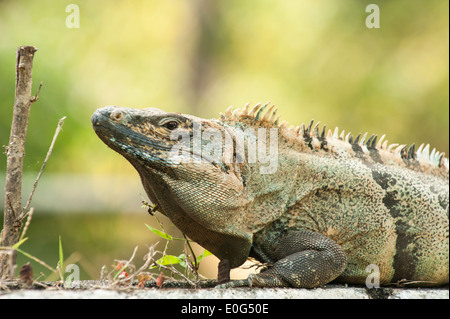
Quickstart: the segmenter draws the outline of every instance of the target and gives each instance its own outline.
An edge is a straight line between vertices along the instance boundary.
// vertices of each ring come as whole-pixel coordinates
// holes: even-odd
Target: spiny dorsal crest
[[[430,153],[430,144],[421,144],[417,149],[413,143],[408,149],[406,144],[399,144],[395,143],[389,144],[384,134],[378,139],[378,135],[371,135],[367,140],[368,132],[363,135],[359,134],[355,137],[350,133],[345,134],[344,130],[339,133],[337,126],[334,131],[330,130],[326,131],[326,125],[320,130],[318,121],[313,127],[314,119],[308,125],[302,124],[296,127],[287,125],[289,124],[285,121],[280,122],[280,116],[276,116],[278,110],[270,101],[263,105],[259,103],[251,108],[249,102],[241,109],[235,109],[231,106],[226,110],[224,114],[220,113],[220,120],[226,122],[245,122],[252,126],[273,127],[279,128],[284,137],[303,145],[307,144],[311,150],[317,149],[321,149],[327,152],[336,152],[336,149],[344,150],[354,156],[359,156],[370,157],[377,162],[402,164],[414,169],[421,171],[430,171],[426,166],[433,166],[440,170],[444,170],[443,175],[448,174],[449,168],[449,160],[443,152],[439,152],[434,148]],[[342,154],[341,150],[336,153]]]

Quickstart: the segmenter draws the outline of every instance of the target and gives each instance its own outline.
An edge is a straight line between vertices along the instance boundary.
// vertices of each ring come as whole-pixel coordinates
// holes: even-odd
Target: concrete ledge
[[[0,299],[261,299],[374,299],[449,299],[449,292],[448,287],[442,288],[390,288],[368,289],[361,287],[347,287],[340,285],[333,285],[321,288],[311,289],[277,288],[237,288],[227,289],[205,288],[192,289],[178,288],[138,288],[134,287],[122,288],[111,288],[92,285],[89,289],[78,288],[64,289],[52,287],[45,289],[13,289],[0,291]]]

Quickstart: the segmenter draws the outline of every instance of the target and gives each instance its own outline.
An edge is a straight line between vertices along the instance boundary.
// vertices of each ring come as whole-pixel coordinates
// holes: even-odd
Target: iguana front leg
[[[304,230],[288,232],[276,245],[270,245],[274,251],[266,253],[274,261],[273,265],[266,270],[258,274],[254,274],[249,276],[248,280],[238,280],[229,282],[219,286],[222,287],[253,286],[262,287],[285,287],[312,288],[323,285],[335,279],[345,270],[346,264],[346,257],[344,252],[338,244],[329,238],[320,234]]]

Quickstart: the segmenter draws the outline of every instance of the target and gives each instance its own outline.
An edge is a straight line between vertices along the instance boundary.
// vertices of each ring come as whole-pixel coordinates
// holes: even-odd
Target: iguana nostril
[[[121,111],[115,110],[117,111],[113,111],[110,115],[110,118],[115,121],[118,122],[120,122],[121,121],[123,117],[123,113]]]

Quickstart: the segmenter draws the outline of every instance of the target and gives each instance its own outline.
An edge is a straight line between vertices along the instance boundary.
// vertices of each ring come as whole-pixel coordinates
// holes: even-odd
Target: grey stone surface
[[[407,288],[381,288],[382,290],[368,292],[366,288],[348,287],[324,287],[326,288],[306,289],[280,288],[269,289],[253,288],[241,288],[227,289],[205,288],[194,289],[172,288],[165,289],[151,288],[113,288],[68,289],[54,288],[42,289],[38,290],[32,289],[17,289],[0,291],[0,299],[365,299],[376,298],[399,299],[449,299],[449,292],[448,288],[431,289]]]

